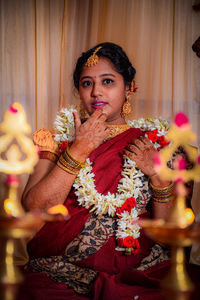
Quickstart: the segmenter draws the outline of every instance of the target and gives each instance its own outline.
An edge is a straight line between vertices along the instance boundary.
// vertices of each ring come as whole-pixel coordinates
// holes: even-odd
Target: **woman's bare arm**
[[[29,179],[22,196],[22,203],[26,211],[27,210],[42,210],[46,211],[49,208],[55,205],[59,204],[63,204],[71,188],[76,176],[70,174],[66,172],[60,168],[54,163],[46,159],[40,159],[36,166],[32,175],[30,175]]]

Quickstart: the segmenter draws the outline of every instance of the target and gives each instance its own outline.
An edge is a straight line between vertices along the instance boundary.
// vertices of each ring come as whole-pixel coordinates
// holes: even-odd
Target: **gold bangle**
[[[76,171],[77,170],[81,170],[77,168],[72,164],[70,163],[72,162],[68,161],[61,155],[59,159],[60,163],[63,165],[68,168],[69,167],[71,169]]]
[[[173,197],[171,194],[170,196],[164,199],[161,199],[153,196],[152,199],[154,202],[162,203],[166,203],[170,202],[173,198]]]
[[[81,162],[74,158],[69,152],[69,147],[67,147],[64,154],[64,157],[69,158],[76,166],[77,164],[77,168],[80,167],[82,168],[86,166],[87,164]]]
[[[59,167],[68,173],[74,175],[76,175],[80,172],[77,170],[73,170],[65,166],[58,160],[57,165]]]
[[[174,183],[173,182],[169,185],[165,187],[161,188],[155,187],[151,182],[150,180],[150,187],[151,187],[153,191],[154,193],[154,191],[159,193],[161,194],[166,193],[170,191],[172,191],[173,187],[174,187]]]
[[[65,168],[66,166],[66,168],[78,173],[79,171],[79,170],[75,168],[70,164],[61,156],[59,159],[59,164],[63,165]]]
[[[165,203],[170,202],[173,197],[173,192],[174,184],[173,182],[169,185],[163,188],[159,188],[155,187],[150,181],[150,185],[152,192],[152,200],[156,202],[163,203]]]
[[[40,151],[39,154],[39,158],[41,159],[45,159],[49,160],[53,162],[57,162],[58,158],[58,155],[49,151]]]
[[[80,170],[81,168],[81,166],[71,159],[66,152],[63,154],[63,159],[70,164],[73,168],[78,169]]]

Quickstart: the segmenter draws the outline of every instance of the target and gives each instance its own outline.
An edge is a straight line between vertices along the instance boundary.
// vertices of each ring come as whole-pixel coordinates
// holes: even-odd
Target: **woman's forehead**
[[[113,64],[109,59],[105,58],[99,57],[98,63],[96,65],[88,67],[86,66],[84,66],[80,77],[80,81],[83,77],[93,77],[93,78],[105,75],[112,75],[116,77],[117,76],[121,76],[115,69],[114,65]]]

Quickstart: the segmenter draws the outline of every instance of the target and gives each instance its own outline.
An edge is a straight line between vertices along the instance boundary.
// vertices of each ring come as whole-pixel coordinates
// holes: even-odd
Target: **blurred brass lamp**
[[[25,135],[31,132],[31,127],[27,124],[25,112],[20,104],[16,102],[12,104],[8,111],[5,114],[3,122],[0,125],[0,131],[4,134],[0,136],[0,172],[7,174],[6,186],[8,186],[8,195],[6,199],[1,200],[0,205],[0,290],[0,299],[9,300],[15,299],[18,286],[23,281],[23,277],[21,273],[14,263],[14,258],[15,240],[18,239],[31,237],[44,222],[49,221],[68,219],[68,213],[65,207],[61,205],[56,208],[52,208],[50,214],[39,212],[25,213],[18,198],[18,189],[20,184],[19,175],[23,173],[31,173],[38,160],[37,150],[31,139]],[[64,210],[65,218],[59,213]]]
[[[174,122],[168,131],[167,138],[171,142],[169,146],[160,151],[155,158],[155,171],[159,174],[161,178],[174,182],[175,186],[175,199],[174,204],[168,217],[166,220],[159,219],[155,220],[147,220],[141,221],[141,225],[143,226],[146,233],[148,235],[153,239],[161,243],[171,245],[171,266],[168,274],[161,283],[166,299],[175,300],[184,300],[189,299],[194,287],[186,271],[185,262],[185,254],[184,247],[190,246],[194,243],[200,241],[200,227],[194,224],[194,215],[191,209],[186,206],[187,189],[185,188],[185,184],[187,181],[200,179],[200,157],[194,147],[190,146],[190,142],[195,140],[196,137],[192,131],[187,116],[182,113],[178,113],[175,118]],[[193,168],[189,170],[186,169],[186,163],[183,157],[177,157],[174,163],[174,169],[167,168],[167,161],[171,159],[174,152],[179,146],[183,147],[188,157],[193,163]]]

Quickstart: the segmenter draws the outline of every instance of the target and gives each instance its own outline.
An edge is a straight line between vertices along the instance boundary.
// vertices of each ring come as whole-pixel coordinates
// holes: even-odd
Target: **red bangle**
[[[56,163],[58,159],[58,155],[49,151],[40,151],[39,154],[39,158],[42,159],[46,159]]]

